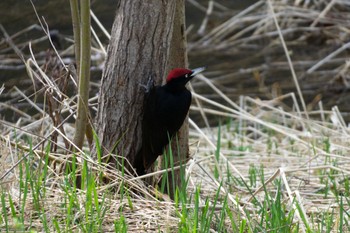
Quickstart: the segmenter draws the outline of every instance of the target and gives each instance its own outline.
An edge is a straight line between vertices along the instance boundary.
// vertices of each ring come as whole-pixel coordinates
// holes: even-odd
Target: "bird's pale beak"
[[[207,68],[203,67],[199,67],[199,68],[192,69],[192,72],[191,77],[193,77],[198,74],[205,70]]]

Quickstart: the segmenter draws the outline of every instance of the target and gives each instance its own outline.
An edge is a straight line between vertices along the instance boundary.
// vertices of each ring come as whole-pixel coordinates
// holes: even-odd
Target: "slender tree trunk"
[[[91,48],[90,13],[90,0],[81,3],[81,7],[80,12],[81,12],[80,23],[81,30],[80,31],[80,41],[76,41],[76,43],[80,43],[79,49],[80,55],[77,56],[77,58],[82,59],[78,61],[79,75],[78,90],[77,117],[75,125],[75,133],[73,141],[78,148],[82,148],[84,141],[86,130],[89,123],[88,120],[89,112],[88,108],[89,90],[90,74],[91,52]]]
[[[160,84],[165,76],[167,68],[167,62],[172,35],[175,5],[176,1],[170,0],[148,0],[140,1],[120,0],[117,8],[116,17],[113,25],[106,63],[101,82],[98,112],[96,118],[96,128],[100,143],[104,149],[103,154],[111,153],[125,157],[132,165],[135,156],[141,145],[142,141],[141,125],[143,113],[143,102],[145,91],[141,85],[145,85],[150,78],[153,78],[156,84]],[[115,156],[110,156],[108,163],[116,167],[118,161]]]

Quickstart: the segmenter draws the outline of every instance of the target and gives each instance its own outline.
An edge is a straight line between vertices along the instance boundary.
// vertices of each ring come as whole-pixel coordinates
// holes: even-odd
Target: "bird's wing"
[[[146,170],[153,164],[159,155],[163,153],[163,147],[168,143],[167,136],[166,127],[163,123],[164,119],[160,119],[159,112],[159,93],[161,90],[161,86],[155,86],[149,93],[146,99],[143,121],[143,135],[142,139],[143,141],[142,145],[143,151],[143,160]]]
[[[154,137],[157,137],[156,129],[156,114],[155,114],[157,106],[157,86],[151,85],[150,87],[149,85],[145,94],[143,109],[142,132],[142,145],[135,159],[134,166],[138,175],[143,175],[147,169],[151,166],[157,158],[158,155],[154,155],[153,145],[154,140],[155,141]]]

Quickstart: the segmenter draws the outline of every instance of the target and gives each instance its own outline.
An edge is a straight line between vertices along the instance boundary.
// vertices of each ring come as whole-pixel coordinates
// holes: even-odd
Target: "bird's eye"
[[[185,78],[188,78],[188,74],[185,74]]]

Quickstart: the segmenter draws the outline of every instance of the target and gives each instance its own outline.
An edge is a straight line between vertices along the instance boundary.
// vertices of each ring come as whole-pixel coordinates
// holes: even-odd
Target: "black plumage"
[[[158,156],[162,154],[165,147],[169,144],[169,140],[173,137],[183,124],[191,104],[192,97],[191,92],[187,90],[186,85],[193,77],[204,69],[200,68],[193,70],[177,68],[170,72],[166,80],[166,84],[162,86],[155,86],[149,90],[145,97],[144,112],[142,127],[142,145],[140,150],[135,159],[134,165],[138,175],[144,175],[153,163],[154,163]]]

